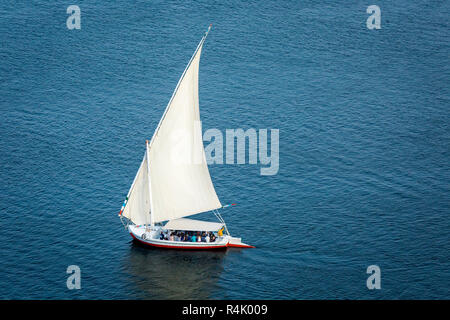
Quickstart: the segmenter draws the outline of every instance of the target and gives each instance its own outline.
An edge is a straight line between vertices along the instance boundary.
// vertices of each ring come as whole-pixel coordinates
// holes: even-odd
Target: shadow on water
[[[124,271],[130,275],[128,279],[131,287],[135,289],[137,298],[148,299],[207,299],[211,297],[213,292],[218,289],[217,282],[223,270],[223,259],[227,253],[227,250],[201,251],[190,251],[153,248],[145,247],[133,241],[130,244],[130,249],[128,257],[124,261]]]

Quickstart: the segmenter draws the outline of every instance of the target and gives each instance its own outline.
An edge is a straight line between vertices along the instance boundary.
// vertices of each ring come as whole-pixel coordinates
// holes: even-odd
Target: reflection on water
[[[223,257],[227,254],[227,250],[203,251],[194,251],[172,250],[145,247],[131,241],[129,254],[124,261],[124,271],[129,274],[128,280],[132,288],[139,293],[138,297],[144,299],[206,299],[210,298],[213,291],[217,289],[216,283],[223,269]]]

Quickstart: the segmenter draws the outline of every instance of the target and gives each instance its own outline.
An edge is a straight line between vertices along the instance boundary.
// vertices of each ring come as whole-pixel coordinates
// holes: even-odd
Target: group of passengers
[[[169,233],[169,231],[166,231],[165,233],[161,231],[160,236],[160,240],[178,241],[187,242],[215,242],[217,238],[214,234],[213,232],[188,231],[182,232],[184,231],[173,231]]]

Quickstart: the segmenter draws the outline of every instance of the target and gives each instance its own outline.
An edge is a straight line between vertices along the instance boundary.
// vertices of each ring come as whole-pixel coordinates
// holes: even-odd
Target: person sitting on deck
[[[201,232],[197,232],[197,242],[201,242],[202,241],[200,233]]]
[[[197,240],[195,234],[191,237],[191,241],[193,242],[196,242]]]
[[[206,235],[204,231],[201,236],[201,240],[202,242],[206,242]]]
[[[210,238],[209,234],[205,234],[205,242],[209,243],[210,242]]]
[[[224,228],[223,227],[218,231],[218,235],[219,237],[223,236],[223,232]]]
[[[169,239],[170,241],[174,241],[174,235],[173,231],[170,235]]]
[[[160,236],[160,240],[164,240],[164,235],[162,231],[161,230]]]

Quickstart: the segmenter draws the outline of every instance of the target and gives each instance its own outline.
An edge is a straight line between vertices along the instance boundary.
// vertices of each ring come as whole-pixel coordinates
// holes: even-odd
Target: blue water
[[[0,151],[0,244],[0,298],[5,299],[352,299],[450,299],[450,66],[449,1],[224,1],[40,1],[21,1],[0,3]],[[223,212],[231,233],[256,246],[255,250],[229,250],[225,252],[186,252],[150,250],[134,245],[116,216],[142,159],[146,139],[151,137],[178,80],[195,47],[210,23],[214,25],[204,47],[200,70],[200,102],[204,129],[265,128],[280,129],[280,166],[277,176],[260,176],[260,165],[212,165],[209,169],[222,204],[234,202],[239,205]],[[366,7],[374,3],[381,7],[381,30],[366,29]],[[66,7],[77,3],[81,9],[81,30],[66,29]],[[70,264],[81,267],[81,290],[66,289],[66,269]],[[381,268],[381,290],[367,290],[367,266],[375,264]]]

